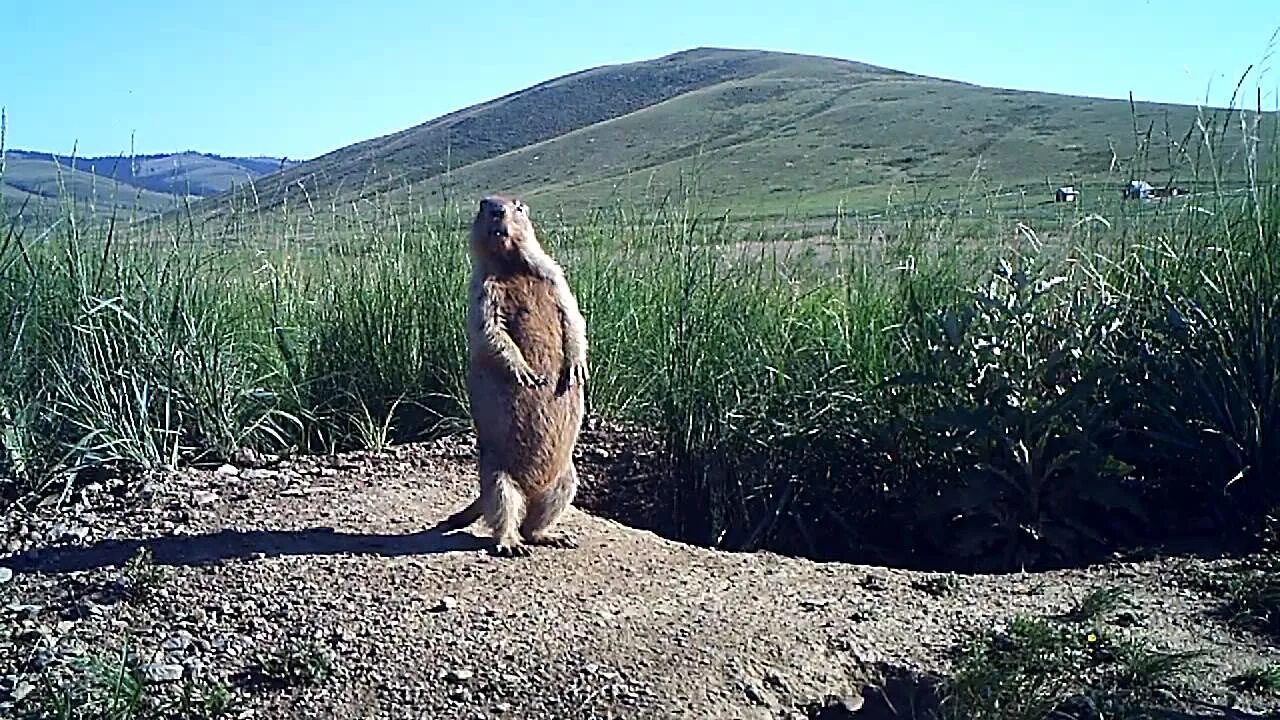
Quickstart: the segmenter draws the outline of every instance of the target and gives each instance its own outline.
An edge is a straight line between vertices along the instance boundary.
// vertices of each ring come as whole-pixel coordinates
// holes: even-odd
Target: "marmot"
[[[470,242],[472,267],[467,324],[469,359],[467,385],[478,450],[479,498],[439,524],[444,531],[460,529],[483,517],[494,536],[493,554],[504,556],[529,555],[529,544],[573,548],[578,544],[569,534],[548,532],[574,499],[579,481],[572,457],[584,414],[584,385],[588,378],[586,324],[560,265],[539,245],[527,207],[521,200],[496,195],[483,198],[472,224]]]

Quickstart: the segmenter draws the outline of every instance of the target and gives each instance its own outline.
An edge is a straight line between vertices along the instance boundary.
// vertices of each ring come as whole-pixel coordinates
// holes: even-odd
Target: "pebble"
[[[6,584],[12,580],[15,575],[11,569],[4,567],[0,567],[0,585]]]
[[[433,612],[443,612],[455,609],[459,603],[453,596],[444,596],[439,599],[436,604],[429,609]]]
[[[255,468],[242,471],[239,477],[251,481],[272,479],[278,476],[278,471],[271,469],[259,469]]]
[[[208,491],[200,490],[194,492],[192,495],[192,501],[195,506],[206,506],[215,503],[218,499],[218,494]]]
[[[162,649],[172,652],[185,650],[192,644],[193,638],[191,634],[185,631],[178,631],[165,639],[161,644]]]
[[[23,619],[29,619],[34,617],[44,610],[44,606],[31,604],[24,604],[15,602],[7,605],[5,609]]]
[[[63,534],[61,539],[67,541],[84,542],[87,538],[90,532],[89,527],[78,526],[66,530]]]
[[[35,690],[35,688],[31,683],[24,681],[19,681],[11,693],[11,697],[16,702],[21,702]]]
[[[451,669],[445,675],[445,679],[451,682],[464,682],[469,681],[474,675],[474,671],[467,669]]]
[[[151,663],[140,666],[138,670],[143,679],[150,683],[175,682],[182,679],[184,672],[184,667],[180,664],[158,663]]]
[[[223,464],[215,470],[215,476],[222,477],[235,477],[240,475],[240,470],[235,465],[227,464]]]
[[[832,699],[828,704],[828,708],[838,710],[850,714],[857,713],[861,711],[864,705],[864,698],[860,695],[847,695]]]

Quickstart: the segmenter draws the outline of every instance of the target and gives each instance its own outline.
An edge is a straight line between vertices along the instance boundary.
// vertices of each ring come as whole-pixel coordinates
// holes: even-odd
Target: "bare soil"
[[[315,685],[239,688],[242,718],[700,718],[913,717],[911,677],[933,677],[949,670],[949,649],[970,633],[996,627],[1016,614],[1064,612],[1090,590],[1105,584],[1123,585],[1134,594],[1136,629],[1170,649],[1202,651],[1196,682],[1206,702],[1223,702],[1226,677],[1277,660],[1277,650],[1212,618],[1211,599],[1174,580],[1182,570],[1208,561],[1175,558],[1035,574],[943,575],[838,563],[819,563],[764,553],[734,554],[680,544],[576,508],[564,523],[581,541],[577,550],[539,548],[528,558],[490,557],[483,527],[445,535],[429,529],[475,493],[473,446],[465,437],[365,453],[193,470],[148,480],[136,493],[91,486],[67,507],[5,516],[0,567],[14,572],[0,587],[0,673],[10,693],[32,666],[29,638],[46,658],[120,645],[126,636],[141,661],[182,666],[182,673],[241,679],[256,657],[301,642],[319,646],[332,660],[332,673]],[[163,576],[146,595],[121,599],[106,592],[141,546],[149,548]],[[625,454],[593,441],[583,447],[584,505],[597,506],[609,497],[609,460]],[[898,678],[890,705],[873,689],[887,677]]]

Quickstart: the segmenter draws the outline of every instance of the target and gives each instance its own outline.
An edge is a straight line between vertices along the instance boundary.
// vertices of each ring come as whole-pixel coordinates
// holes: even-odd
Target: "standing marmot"
[[[547,532],[575,498],[578,480],[572,456],[584,413],[584,385],[588,375],[586,326],[560,265],[541,248],[524,202],[501,196],[484,197],[472,224],[470,246],[472,265],[467,326],[470,359],[467,383],[479,454],[479,498],[439,524],[445,530],[458,530],[483,517],[494,533],[494,554],[505,556],[529,555],[528,544],[573,548],[577,543],[568,534]]]

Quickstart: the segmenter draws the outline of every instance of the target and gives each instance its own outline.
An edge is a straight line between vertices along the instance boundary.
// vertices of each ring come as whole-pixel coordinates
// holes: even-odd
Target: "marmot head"
[[[482,199],[472,225],[471,240],[473,252],[486,257],[513,259],[537,249],[537,240],[529,214],[527,205],[520,200],[500,195],[491,195]]]

